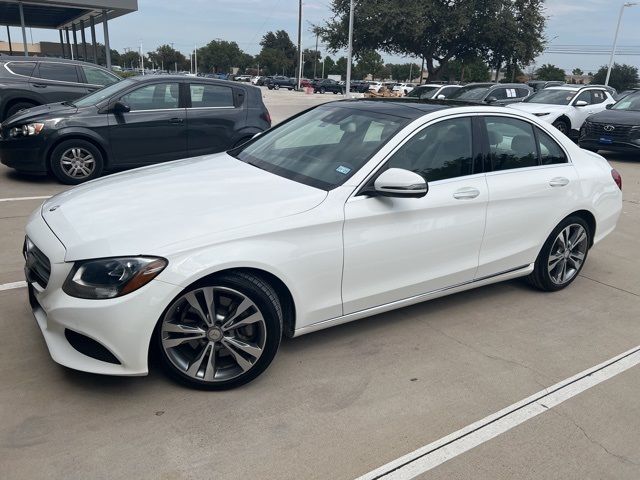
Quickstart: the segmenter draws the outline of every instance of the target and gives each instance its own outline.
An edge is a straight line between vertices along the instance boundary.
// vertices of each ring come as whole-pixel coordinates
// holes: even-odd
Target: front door
[[[111,164],[126,166],[150,164],[187,157],[186,109],[181,106],[179,91],[180,82],[158,82],[141,86],[125,94],[120,100],[132,110],[124,113],[109,113],[109,130],[111,150]]]
[[[472,281],[477,270],[479,253],[484,231],[488,194],[481,162],[474,161],[475,153],[472,136],[472,119],[467,116],[441,121],[419,131],[394,153],[383,168],[402,168],[416,172],[428,181],[429,191],[425,197],[419,199],[355,196],[349,199],[345,206],[343,300],[345,315],[354,312]]]

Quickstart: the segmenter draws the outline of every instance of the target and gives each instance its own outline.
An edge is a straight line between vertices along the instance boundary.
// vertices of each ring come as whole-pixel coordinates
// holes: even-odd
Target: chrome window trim
[[[128,114],[144,112],[152,112],[171,111],[182,110],[186,110],[186,108],[184,107],[177,107],[173,108],[153,109],[133,110],[126,112]]]
[[[13,61],[9,60],[4,63],[4,67],[7,71],[13,75],[23,77],[28,79],[32,77],[16,73],[10,69],[9,64],[12,63],[35,63],[34,69],[34,71],[37,66],[38,62],[37,60],[31,60]]]
[[[216,107],[210,106],[212,107],[187,107],[187,110],[194,110],[213,109],[220,109],[233,110],[241,107],[229,106],[224,106]]]

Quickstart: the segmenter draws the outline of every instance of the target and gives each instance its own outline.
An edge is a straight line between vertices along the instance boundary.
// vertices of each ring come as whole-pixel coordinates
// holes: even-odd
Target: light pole
[[[638,5],[638,2],[626,2],[621,6],[618,21],[614,38],[614,41],[608,68],[605,82],[605,86],[608,86],[610,78],[612,68],[614,60],[615,52],[617,45],[618,36],[625,7],[630,7]]]
[[[347,71],[345,89],[345,94],[346,98],[351,98],[351,94],[350,90],[351,80],[352,53],[353,49],[353,34],[354,12],[354,0],[350,0],[349,28],[348,37],[348,46],[347,67]]]
[[[302,0],[299,0],[299,5],[298,28],[298,56],[299,54],[298,63],[296,89],[300,91],[302,73],[303,65],[303,57],[301,39],[302,21],[303,7]]]

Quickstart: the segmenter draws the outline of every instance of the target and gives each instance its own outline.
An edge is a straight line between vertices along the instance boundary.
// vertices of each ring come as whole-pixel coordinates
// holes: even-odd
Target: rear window
[[[32,74],[36,64],[35,62],[8,62],[6,65],[9,70],[15,74],[30,77]]]
[[[204,84],[190,84],[190,92],[192,108],[223,107],[234,107],[233,96],[233,92],[232,88],[224,86]]]
[[[105,86],[113,84],[119,81],[119,77],[116,76],[104,71],[104,70],[94,67],[82,66],[82,68],[86,78],[88,84],[98,85]]]

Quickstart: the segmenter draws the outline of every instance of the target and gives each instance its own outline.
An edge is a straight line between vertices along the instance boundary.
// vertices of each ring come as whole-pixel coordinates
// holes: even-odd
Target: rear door
[[[87,86],[81,81],[80,73],[76,65],[62,62],[55,62],[39,61],[30,79],[30,88],[45,99],[46,103],[52,103],[66,101],[71,101],[87,94],[88,92]]]
[[[247,110],[246,106],[247,101],[244,89],[216,83],[201,82],[188,82],[187,89],[187,147],[190,156],[220,152],[230,148],[239,140],[239,131],[246,123]]]
[[[355,196],[349,199],[345,206],[343,295],[344,313],[347,314],[472,281],[476,272],[485,224],[488,193],[481,162],[476,155],[477,149],[472,140],[473,118],[464,116],[439,121],[417,132],[389,158],[383,168],[402,168],[416,172],[428,181],[429,191],[424,198],[398,198]]]
[[[487,210],[486,231],[481,251],[477,279],[524,267],[534,262],[544,241],[563,216],[563,206],[571,203],[579,187],[577,174],[566,153],[553,137],[536,126],[524,120],[504,116],[492,115],[484,118],[489,146],[489,156],[485,167],[490,199]]]
[[[143,165],[187,157],[186,109],[179,93],[181,82],[175,81],[146,83],[129,91],[119,99],[130,107],[131,111],[124,113],[109,113],[109,131],[111,150],[111,164],[116,165]]]

